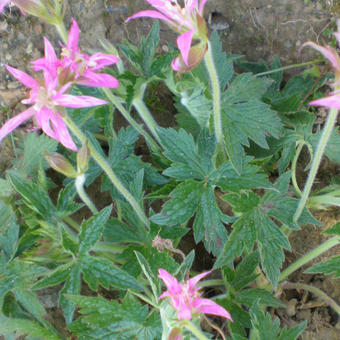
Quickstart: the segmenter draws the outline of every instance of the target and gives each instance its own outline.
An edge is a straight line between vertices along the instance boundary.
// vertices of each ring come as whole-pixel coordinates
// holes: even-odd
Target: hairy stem
[[[184,320],[180,323],[186,328],[194,335],[200,340],[208,340],[208,338],[192,323],[188,320]]]
[[[158,125],[152,116],[149,110],[142,99],[138,97],[131,102],[137,111],[139,115],[143,120],[150,131],[158,143],[161,145],[161,141],[158,134],[156,129]]]
[[[149,229],[149,223],[148,219],[144,213],[140,206],[136,200],[120,181],[116,175],[107,161],[97,152],[95,148],[89,140],[88,143],[88,147],[90,151],[91,157],[93,158],[106,174],[112,183],[116,188],[130,204],[138,216],[145,226]],[[65,112],[64,116],[64,120],[68,127],[83,144],[87,141],[87,138],[74,122],[69,118]]]
[[[338,110],[335,108],[331,108],[328,115],[327,120],[325,125],[321,136],[315,153],[313,159],[310,171],[301,197],[296,211],[293,217],[293,221],[297,222],[305,206],[311,190],[314,181],[321,161],[323,155],[328,141],[330,137],[333,130],[334,125],[336,121]]]
[[[289,275],[297,270],[307,263],[336,245],[340,243],[340,237],[336,236],[327,240],[319,246],[309,252],[293,263],[289,266],[283,271],[282,272],[279,277],[279,282],[281,282],[285,280]]]
[[[84,189],[85,178],[85,174],[80,174],[82,175],[77,176],[75,182],[75,186],[78,194],[81,199],[87,206],[91,211],[93,214],[97,214],[99,212],[98,211],[94,204],[91,200],[87,194]]]
[[[112,104],[120,111],[124,118],[128,121],[131,126],[143,136],[150,147],[155,151],[159,151],[159,147],[157,144],[149,134],[135,121],[121,103],[119,99],[108,89],[104,88],[103,90],[105,94]]]
[[[212,49],[210,42],[208,42],[208,49],[205,55],[204,59],[205,63],[210,79],[212,93],[213,99],[213,116],[215,136],[217,142],[216,153],[221,153],[225,156],[225,146],[224,142],[222,125],[221,112],[221,94],[220,85],[216,69],[213,58]]]
[[[300,283],[285,282],[281,284],[281,288],[286,289],[294,289],[298,290],[302,289],[304,290],[312,293],[321,299],[326,303],[332,308],[333,308],[336,313],[340,316],[340,306],[330,297],[324,292],[321,290],[313,286],[301,283]]]

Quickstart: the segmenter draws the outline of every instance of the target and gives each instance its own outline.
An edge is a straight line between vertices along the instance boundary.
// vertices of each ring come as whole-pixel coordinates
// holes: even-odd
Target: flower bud
[[[88,169],[88,164],[90,157],[90,150],[89,150],[87,141],[86,141],[77,153],[77,170],[78,174],[81,174],[85,173]]]
[[[77,177],[77,173],[70,162],[63,156],[61,154],[57,153],[49,154],[48,152],[44,152],[44,156],[49,165],[55,170],[60,173],[61,173],[67,177],[72,178],[73,178]]]

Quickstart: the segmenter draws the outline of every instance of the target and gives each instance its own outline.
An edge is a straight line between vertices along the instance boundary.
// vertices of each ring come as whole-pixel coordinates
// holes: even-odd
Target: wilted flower
[[[119,84],[118,80],[114,77],[108,74],[95,72],[107,66],[117,63],[119,60],[116,56],[102,53],[96,53],[90,56],[84,53],[80,52],[78,45],[80,32],[77,22],[72,18],[72,25],[69,34],[67,44],[62,49],[62,60],[55,60],[55,64],[53,68],[58,71],[59,77],[59,81],[64,84],[70,82],[86,86],[113,88],[117,88]],[[37,60],[32,63],[35,71],[46,70],[52,64],[47,58],[45,53],[45,57]]]
[[[337,52],[336,49],[330,46],[324,47],[317,44],[313,42],[307,42],[301,47],[309,46],[317,50],[322,53],[325,58],[329,60],[335,72],[335,83],[331,85],[335,88],[335,92],[331,92],[331,95],[326,97],[315,100],[310,102],[309,105],[320,106],[324,106],[330,108],[335,108],[340,109],[340,87],[339,89],[340,81],[340,57]],[[338,20],[338,32],[333,33],[336,38],[340,47],[340,20]]]
[[[151,5],[159,11],[149,10],[145,10],[137,13],[127,19],[126,22],[132,19],[143,17],[149,17],[162,20],[174,30],[180,34],[177,39],[177,45],[181,53],[172,63],[173,70],[182,72],[190,70],[199,64],[204,56],[207,48],[208,34],[206,23],[203,17],[203,9],[207,0],[184,0],[184,8],[179,4],[177,0],[145,0]],[[191,48],[193,39],[197,39],[201,41]]]
[[[160,295],[159,300],[166,297],[170,298],[171,304],[178,314],[178,319],[185,319],[189,320],[197,314],[211,314],[227,318],[232,321],[230,314],[222,307],[213,301],[209,299],[201,297],[201,293],[196,285],[204,277],[211,273],[211,271],[205,272],[190,279],[184,283],[180,284],[175,277],[174,277],[164,269],[159,269],[159,273],[158,277],[163,280],[164,283],[168,290]]]

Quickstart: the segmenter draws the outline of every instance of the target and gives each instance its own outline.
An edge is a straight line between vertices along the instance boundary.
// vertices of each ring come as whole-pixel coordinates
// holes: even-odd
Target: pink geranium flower
[[[69,33],[67,45],[62,48],[62,59],[57,61],[53,68],[58,71],[59,76],[59,80],[63,83],[73,82],[74,83],[86,86],[96,87],[117,88],[119,84],[118,80],[114,77],[108,74],[95,72],[107,66],[117,63],[119,60],[116,56],[102,53],[96,53],[91,56],[80,52],[78,45],[79,39],[79,27],[76,21],[72,18],[72,25]],[[50,62],[45,57],[37,60],[32,63],[35,71],[46,70]]]
[[[77,151],[77,148],[71,137],[59,111],[59,107],[79,108],[95,106],[106,104],[108,103],[101,99],[89,96],[76,96],[64,93],[70,88],[71,83],[60,85],[58,77],[57,66],[60,62],[55,54],[54,50],[49,41],[45,38],[45,58],[43,73],[43,80],[39,81],[27,74],[19,70],[6,65],[7,70],[18,80],[30,89],[29,98],[22,101],[25,104],[33,104],[30,108],[20,113],[6,122],[0,130],[0,141],[22,123],[33,117],[34,117],[38,128],[40,128],[49,136],[55,139],[67,148]]]
[[[128,18],[126,22],[139,17],[149,17],[162,20],[174,30],[180,34],[177,39],[177,45],[181,53],[181,57],[175,59],[172,64],[173,69],[177,71],[181,69],[182,66],[190,67],[190,69],[198,64],[197,59],[199,58],[203,58],[204,54],[200,53],[197,56],[197,51],[193,50],[191,46],[193,39],[197,39],[201,41],[201,43],[195,46],[200,46],[200,51],[205,51],[207,44],[207,29],[206,24],[203,18],[203,12],[204,6],[207,0],[184,0],[184,8],[179,4],[177,0],[145,0],[158,11],[148,10],[141,11]]]
[[[231,315],[222,307],[210,299],[202,298],[199,289],[196,285],[201,279],[211,273],[211,271],[205,272],[196,276],[184,283],[180,284],[175,277],[174,277],[164,269],[159,269],[159,273],[158,277],[162,279],[167,289],[159,298],[160,299],[167,297],[170,299],[171,304],[178,314],[178,319],[185,319],[190,320],[197,314],[211,314],[227,318],[232,321]]]
[[[303,43],[302,47],[309,46],[317,50],[322,53],[325,58],[329,60],[335,72],[335,83],[331,85],[335,88],[335,92],[331,92],[331,95],[326,97],[315,100],[310,102],[309,105],[318,106],[322,106],[330,108],[335,108],[340,109],[340,91],[339,87],[340,83],[340,58],[335,48],[328,46],[327,47],[321,46],[313,42],[308,42],[304,44]],[[335,32],[334,35],[336,37],[339,47],[340,45],[340,19],[338,22],[338,32]]]

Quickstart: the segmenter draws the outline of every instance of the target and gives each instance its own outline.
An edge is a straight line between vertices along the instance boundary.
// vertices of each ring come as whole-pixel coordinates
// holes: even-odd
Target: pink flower
[[[207,0],[184,0],[184,5],[183,9],[177,0],[145,0],[151,5],[159,11],[147,10],[141,11],[128,18],[126,22],[139,17],[149,17],[163,20],[174,30],[180,33],[177,39],[177,45],[182,55],[173,61],[172,66],[175,71],[181,70],[181,67],[186,67],[185,71],[193,68],[201,61],[197,62],[196,52],[192,54],[191,49],[192,40],[197,39],[201,41],[198,45],[203,52],[207,47],[207,29],[206,24],[203,18],[203,9]],[[203,58],[204,54],[199,56]]]
[[[107,66],[117,63],[119,59],[115,56],[101,53],[96,53],[91,56],[80,52],[78,45],[80,31],[77,22],[72,18],[72,25],[69,33],[67,45],[62,48],[62,60],[56,60],[53,69],[58,70],[59,80],[63,83],[73,82],[80,85],[97,87],[116,88],[119,86],[118,80],[114,77],[108,74],[95,72]],[[37,60],[32,63],[35,71],[46,70],[51,63],[45,58],[47,58],[45,53],[45,57]],[[55,50],[51,50],[49,54],[53,54]]]
[[[18,80],[30,89],[29,98],[22,101],[25,104],[33,104],[30,108],[10,119],[4,124],[0,130],[0,141],[22,123],[31,118],[34,117],[37,124],[48,136],[57,140],[67,148],[76,151],[78,150],[70,135],[62,117],[58,110],[60,107],[79,108],[95,106],[107,104],[107,102],[101,99],[89,96],[75,96],[64,93],[71,87],[71,82],[61,85],[58,78],[57,67],[60,63],[50,42],[45,37],[45,54],[43,72],[43,80],[39,81],[27,74],[19,70],[6,65],[7,70]]]
[[[304,44],[303,43],[302,47],[309,46],[317,50],[322,53],[325,58],[329,60],[335,72],[335,83],[331,85],[337,89],[333,92],[331,92],[331,95],[326,97],[315,100],[310,102],[309,105],[318,106],[322,106],[330,108],[334,107],[335,108],[340,109],[340,87],[339,89],[340,81],[340,58],[335,48],[329,46],[325,47],[319,45],[313,42],[308,42]],[[338,20],[338,32],[335,32],[334,34],[340,47],[340,20]]]
[[[211,271],[205,272],[196,276],[184,283],[180,284],[175,277],[174,277],[164,269],[159,269],[159,273],[158,277],[162,279],[167,289],[159,298],[160,299],[167,297],[170,298],[171,304],[178,314],[178,319],[185,319],[190,320],[194,315],[202,313],[215,315],[225,317],[232,321],[233,321],[229,313],[222,307],[210,299],[202,298],[199,289],[196,285],[201,279],[211,273]]]

